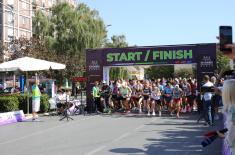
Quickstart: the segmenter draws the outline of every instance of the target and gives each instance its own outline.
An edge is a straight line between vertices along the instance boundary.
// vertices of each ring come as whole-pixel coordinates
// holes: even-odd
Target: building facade
[[[65,2],[75,7],[76,5],[76,0],[57,0],[57,3],[64,3]],[[79,0],[77,0],[77,1],[78,1]]]
[[[35,9],[40,9],[45,11],[45,14],[48,10],[47,9],[59,3],[67,2],[75,7],[76,5],[76,0],[0,0],[0,40],[4,45],[10,49],[11,44],[12,46],[12,41],[13,39],[17,39],[21,37],[28,38],[32,37],[33,33],[32,16],[33,18],[34,14]],[[4,59],[7,59],[9,54],[9,50],[4,52]]]
[[[30,38],[32,35],[32,7],[31,0],[1,0],[0,3],[1,12],[0,13],[0,36],[2,41],[6,43],[10,43],[13,38],[18,39],[19,37],[23,37]]]
[[[67,3],[73,6],[76,6],[76,0],[32,0],[32,3],[35,7],[35,5],[39,8],[43,9],[44,8],[49,8],[56,4],[61,3]]]

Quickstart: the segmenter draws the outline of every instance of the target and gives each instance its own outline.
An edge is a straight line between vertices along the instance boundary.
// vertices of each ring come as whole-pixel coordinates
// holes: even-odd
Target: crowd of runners
[[[199,105],[197,98],[200,92],[197,89],[197,83],[196,79],[184,78],[167,79],[161,78],[163,79],[149,80],[121,80],[113,81],[108,84],[105,81],[101,82],[96,81],[92,91],[94,102],[97,108],[95,109],[99,112],[110,112],[110,108],[113,111],[132,112],[145,113],[149,116],[162,115],[162,111],[168,111],[170,115],[176,114],[176,117],[180,117],[180,112],[190,112],[198,109]]]

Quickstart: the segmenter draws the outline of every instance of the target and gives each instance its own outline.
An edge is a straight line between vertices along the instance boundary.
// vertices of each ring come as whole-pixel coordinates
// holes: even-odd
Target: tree
[[[53,25],[52,24],[50,21],[49,17],[46,16],[41,10],[37,10],[35,13],[35,15],[32,19],[33,29],[34,37],[40,38],[43,39],[46,37],[51,35],[50,33]]]
[[[34,38],[29,42],[30,46],[23,50],[19,50],[14,56],[14,58],[18,57],[21,55],[34,55],[34,57],[42,57],[45,59],[57,60],[58,62],[66,64],[66,68],[63,76],[61,75],[57,75],[59,76],[65,77],[70,79],[73,76],[80,74],[84,70],[85,62],[85,49],[90,48],[95,48],[103,46],[107,35],[106,34],[105,25],[102,19],[99,14],[96,10],[91,10],[86,4],[80,3],[77,8],[75,8],[66,3],[60,3],[51,8],[51,13],[48,17],[43,13],[40,10],[36,12],[33,22]],[[32,52],[33,49],[36,52]],[[35,50],[40,49],[41,51]]]
[[[227,70],[228,70],[232,69],[230,67],[230,59],[227,57],[223,55],[223,53],[218,50],[216,51],[217,61],[217,66],[218,72],[219,74]]]
[[[105,47],[113,48],[117,48],[126,47],[128,46],[128,42],[127,44],[126,39],[124,35],[115,35],[111,37],[111,42],[106,42]],[[129,75],[127,69],[123,67],[114,67],[116,68],[111,68],[110,71],[110,79],[113,80],[124,79],[128,79]]]
[[[175,77],[183,77],[184,78],[195,77],[195,76],[192,69],[184,68],[180,68],[182,69],[178,70],[174,73]]]
[[[166,65],[164,66],[153,66],[149,68],[146,69],[146,74],[147,74],[149,79],[153,79],[165,77],[163,78],[172,78],[174,75],[174,66],[172,65]]]
[[[4,45],[2,40],[0,40],[0,62],[1,64],[4,60],[4,55],[5,55],[4,51],[6,50],[6,46]]]
[[[115,35],[111,37],[111,42],[107,42],[105,46],[107,47],[114,48],[118,48],[127,47],[128,46],[128,42],[127,44],[126,39],[124,35]]]
[[[82,3],[75,9],[66,3],[61,3],[52,8],[52,12],[51,21],[53,25],[51,28],[53,28],[54,35],[55,41],[52,47],[57,53],[59,55],[64,55],[65,62],[67,66],[66,69],[67,77],[71,77],[75,75],[84,67],[85,63],[85,48],[93,48],[102,47],[106,36],[105,26],[103,21],[96,10],[92,10],[86,5]]]

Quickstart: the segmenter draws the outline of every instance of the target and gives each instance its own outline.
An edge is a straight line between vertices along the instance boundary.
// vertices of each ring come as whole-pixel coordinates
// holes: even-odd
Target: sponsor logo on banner
[[[200,62],[200,67],[204,68],[208,68],[213,67],[213,62],[210,56],[203,56],[203,57]]]
[[[89,71],[95,71],[100,70],[100,66],[97,60],[92,60],[90,64],[89,65]]]

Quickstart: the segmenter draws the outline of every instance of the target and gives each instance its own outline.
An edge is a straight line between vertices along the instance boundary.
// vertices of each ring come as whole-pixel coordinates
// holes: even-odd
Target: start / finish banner
[[[8,124],[13,123],[20,122],[26,120],[25,116],[22,110],[18,111],[17,111],[2,113],[0,113],[0,125]]]
[[[111,49],[109,52],[108,49],[104,52],[104,56],[105,60],[104,64],[107,65],[121,65],[126,64],[124,65],[130,64],[128,65],[134,64],[138,65],[145,64],[151,65],[152,64],[187,64],[192,63],[195,58],[196,47],[192,46],[190,47],[184,46],[186,47],[176,47],[172,48],[168,47],[156,48],[150,48],[146,49],[144,48],[140,48],[134,49],[136,48],[128,49],[123,49],[115,50]]]
[[[118,48],[108,48],[86,49],[86,58],[87,94],[87,104],[92,103],[91,97],[90,95],[95,81],[100,81],[104,80],[108,81],[109,69],[113,66],[129,66],[148,65],[152,66],[156,65],[189,64],[195,64],[197,70],[196,75],[199,84],[201,82],[204,75],[208,75],[213,76],[216,69],[216,43],[205,43],[203,44],[195,44],[173,45],[153,46],[149,46]]]

